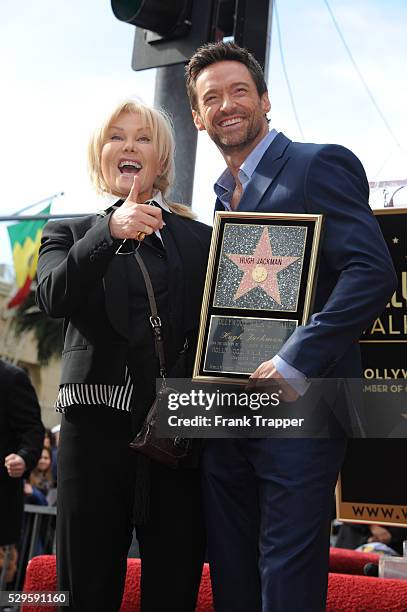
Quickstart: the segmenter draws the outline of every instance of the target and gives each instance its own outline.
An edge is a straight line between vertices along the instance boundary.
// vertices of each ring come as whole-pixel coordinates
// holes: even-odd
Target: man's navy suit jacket
[[[264,154],[243,194],[237,211],[323,214],[324,218],[322,245],[313,313],[307,325],[298,327],[279,352],[280,357],[310,378],[337,377],[360,377],[362,372],[358,339],[371,322],[381,313],[395,288],[397,281],[393,265],[381,231],[368,203],[369,187],[362,164],[352,152],[342,146],[296,143],[279,133]],[[218,199],[215,210],[225,210]]]

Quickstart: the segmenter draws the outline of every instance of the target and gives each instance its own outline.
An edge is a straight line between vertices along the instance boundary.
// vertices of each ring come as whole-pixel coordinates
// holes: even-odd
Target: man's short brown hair
[[[258,93],[260,97],[267,91],[267,87],[262,68],[255,58],[247,49],[240,47],[232,42],[208,43],[198,48],[186,66],[186,85],[191,107],[194,110],[198,110],[198,103],[196,93],[196,80],[201,71],[212,64],[222,61],[236,61],[245,65],[249,71],[254,81]]]

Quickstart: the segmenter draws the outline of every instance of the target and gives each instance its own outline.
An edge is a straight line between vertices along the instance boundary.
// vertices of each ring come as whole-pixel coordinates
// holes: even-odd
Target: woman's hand
[[[31,484],[26,481],[24,483],[24,494],[27,495],[32,495],[33,491],[33,488]]]
[[[127,198],[123,204],[112,214],[109,226],[112,237],[119,239],[136,239],[138,233],[142,232],[147,235],[149,235],[163,227],[162,212],[160,208],[146,204],[137,203],[137,200],[140,188],[140,179],[136,174],[133,179],[133,185]]]
[[[370,531],[372,535],[369,537],[368,542],[372,542],[377,541],[389,545],[392,539],[392,534],[385,527],[378,525],[370,525]]]

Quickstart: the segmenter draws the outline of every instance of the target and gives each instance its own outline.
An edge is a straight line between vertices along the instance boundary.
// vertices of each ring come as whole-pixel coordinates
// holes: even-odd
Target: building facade
[[[7,304],[13,292],[13,285],[9,279],[9,275],[6,269],[0,269],[0,358],[10,362],[24,369],[28,374],[37,393],[42,413],[42,419],[45,426],[50,428],[60,422],[60,415],[55,412],[54,404],[57,393],[60,376],[60,359],[52,359],[47,366],[40,365],[37,356],[36,343],[32,331],[17,337],[14,332],[12,321],[12,315],[7,308]]]

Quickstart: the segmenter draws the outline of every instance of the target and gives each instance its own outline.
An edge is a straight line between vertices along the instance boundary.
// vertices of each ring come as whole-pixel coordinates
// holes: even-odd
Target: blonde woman
[[[71,592],[71,610],[78,612],[112,612],[119,610],[124,586],[127,554],[135,525],[142,562],[142,612],[192,612],[195,608],[205,547],[200,498],[199,469],[186,465],[174,471],[154,461],[146,462],[129,449],[129,442],[138,431],[154,398],[159,369],[149,317],[150,311],[144,280],[133,253],[137,246],[151,277],[163,330],[168,370],[174,369],[184,345],[188,340],[187,369],[173,375],[189,375],[194,353],[211,229],[193,219],[189,208],[171,202],[166,198],[174,176],[174,141],[170,122],[162,112],[131,100],[118,106],[95,133],[89,145],[90,177],[97,191],[114,195],[118,201],[99,215],[49,223],[44,229],[38,268],[38,304],[49,316],[65,318],[65,346],[62,358],[62,378],[56,407],[63,412],[58,458],[58,478],[57,557],[59,589]]]

